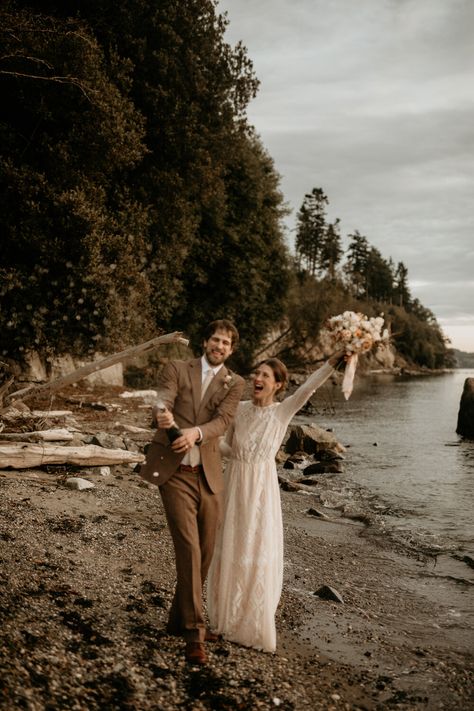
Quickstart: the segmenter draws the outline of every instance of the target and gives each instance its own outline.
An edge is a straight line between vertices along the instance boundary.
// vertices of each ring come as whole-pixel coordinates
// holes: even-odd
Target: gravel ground
[[[46,469],[0,472],[0,557],[2,562],[0,596],[0,709],[37,711],[58,709],[91,710],[208,709],[450,709],[458,711],[473,709],[472,601],[468,604],[473,582],[467,565],[464,578],[419,555],[408,554],[357,520],[346,519],[318,504],[318,494],[282,492],[286,544],[284,590],[277,615],[278,653],[262,653],[223,641],[208,646],[209,664],[202,668],[190,666],[183,660],[183,641],[166,635],[163,629],[174,586],[174,557],[159,494],[127,466],[114,466],[109,476],[100,476],[98,468],[78,471],[57,466]],[[150,411],[139,401],[124,405],[116,390],[80,394],[73,388],[53,405],[73,409],[77,429],[86,434],[102,430],[118,434],[125,423],[146,427]],[[70,474],[83,476],[96,485],[91,490],[74,491],[64,485]],[[344,602],[325,601],[313,593],[324,583],[337,589]],[[328,518],[316,518],[305,513],[315,504]],[[108,410],[91,405],[102,397]],[[133,437],[139,447],[147,437],[138,434]]]

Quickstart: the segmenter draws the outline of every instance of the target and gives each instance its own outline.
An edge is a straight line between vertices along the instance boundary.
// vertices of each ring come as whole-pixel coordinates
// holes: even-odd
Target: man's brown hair
[[[235,352],[239,342],[239,333],[236,327],[230,320],[224,319],[218,319],[209,323],[204,330],[203,335],[204,340],[208,340],[218,330],[222,330],[226,331],[231,334],[231,338],[232,348]]]

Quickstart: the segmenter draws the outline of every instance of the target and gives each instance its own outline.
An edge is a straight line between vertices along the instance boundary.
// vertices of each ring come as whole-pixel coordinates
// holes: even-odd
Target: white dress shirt
[[[196,466],[201,463],[200,448],[196,443],[190,451],[186,453],[181,463],[188,466]],[[201,386],[206,378],[208,371],[212,371],[214,378],[223,366],[223,364],[214,367],[209,364],[204,354],[201,358]],[[202,430],[198,427],[199,433],[199,438],[197,442],[202,442]]]

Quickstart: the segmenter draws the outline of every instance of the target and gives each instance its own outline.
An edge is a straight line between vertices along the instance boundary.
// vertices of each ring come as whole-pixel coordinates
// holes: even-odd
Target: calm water
[[[412,377],[377,375],[357,379],[354,392],[346,403],[336,388],[326,387],[317,392],[314,402],[320,414],[309,418],[322,426],[333,428],[338,440],[347,447],[344,477],[357,484],[366,496],[387,505],[395,513],[385,517],[387,525],[398,532],[413,533],[417,540],[470,555],[474,555],[474,442],[462,441],[455,433],[460,400],[465,379],[474,376],[474,370],[459,370],[445,375]]]

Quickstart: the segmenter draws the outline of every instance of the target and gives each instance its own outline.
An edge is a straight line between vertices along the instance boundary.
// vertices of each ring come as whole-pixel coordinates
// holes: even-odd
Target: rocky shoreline
[[[278,650],[273,656],[223,641],[209,647],[210,664],[202,669],[184,664],[182,640],[165,635],[164,624],[174,585],[173,553],[158,491],[142,481],[129,465],[119,465],[101,473],[99,467],[77,470],[68,466],[0,472],[0,550],[2,562],[0,597],[0,709],[93,711],[100,709],[140,711],[175,709],[365,709],[474,709],[472,697],[474,662],[471,630],[459,613],[465,595],[473,592],[468,573],[463,583],[454,583],[433,558],[398,548],[360,517],[325,505],[320,487],[302,484],[298,491],[282,491],[285,537],[284,589],[277,616]],[[54,406],[70,406],[82,433],[94,437],[99,429],[131,440],[131,446],[142,447],[147,435],[129,428],[148,428],[149,410],[145,402],[119,400],[120,389],[80,393],[74,389],[58,398]],[[95,484],[86,491],[70,490],[64,483],[73,473]],[[336,590],[343,602],[323,599],[315,594],[324,584]],[[281,480],[291,480],[290,472],[280,467]],[[337,474],[326,480],[337,489]]]

